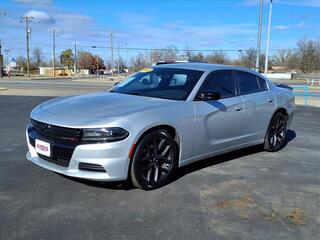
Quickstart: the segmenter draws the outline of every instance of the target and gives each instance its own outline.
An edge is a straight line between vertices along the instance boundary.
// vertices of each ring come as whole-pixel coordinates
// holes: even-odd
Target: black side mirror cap
[[[221,96],[219,92],[215,91],[204,91],[199,94],[198,95],[197,99],[204,101],[217,100],[221,98]]]

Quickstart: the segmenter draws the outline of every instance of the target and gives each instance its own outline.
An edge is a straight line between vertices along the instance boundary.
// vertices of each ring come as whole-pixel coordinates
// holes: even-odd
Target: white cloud
[[[282,30],[295,29],[299,29],[304,28],[305,25],[304,22],[299,22],[298,24],[292,25],[278,25],[274,27],[277,30],[284,31]]]
[[[273,0],[274,4],[294,5],[298,6],[311,7],[320,7],[320,0]],[[259,5],[260,1],[258,0],[244,0],[236,4],[236,6],[255,6]],[[264,3],[268,3],[271,1],[267,0],[264,0]]]
[[[52,4],[52,0],[13,0],[14,2],[22,4],[34,5],[43,6],[47,6]]]
[[[304,26],[304,22],[301,22],[297,24],[296,23],[295,28],[303,28]]]
[[[291,28],[291,26],[289,25],[278,25],[274,27],[276,30],[282,30],[280,31],[284,30],[287,30]]]
[[[55,20],[49,15],[46,12],[34,10],[31,10],[24,14],[24,16],[33,17],[35,21],[39,23],[50,24],[55,23]]]
[[[228,24],[217,22],[211,22],[204,24],[194,24],[183,21],[158,23],[155,19],[143,16],[135,15],[135,21],[131,21],[131,18],[126,15],[121,14],[120,19],[128,30],[125,32],[120,32],[120,40],[130,39],[130,43],[136,45],[147,45],[155,47],[163,47],[172,44],[182,46],[191,46],[204,48],[216,46],[230,41],[229,39],[235,39],[240,42],[247,43],[246,39],[251,38],[256,35],[256,24]]]

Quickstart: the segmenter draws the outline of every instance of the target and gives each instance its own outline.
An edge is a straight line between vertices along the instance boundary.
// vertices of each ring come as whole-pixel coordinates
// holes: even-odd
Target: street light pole
[[[259,64],[260,58],[261,41],[262,19],[263,13],[263,0],[260,0],[260,4],[259,17],[258,34],[257,39],[257,43],[256,60],[255,69],[258,73],[259,72],[259,68],[260,62]]]
[[[272,9],[273,1],[271,0],[270,1],[269,17],[268,24],[267,41],[266,51],[265,60],[265,66],[264,73],[267,74],[268,70],[268,57],[269,53],[270,37],[271,26],[272,14]]]

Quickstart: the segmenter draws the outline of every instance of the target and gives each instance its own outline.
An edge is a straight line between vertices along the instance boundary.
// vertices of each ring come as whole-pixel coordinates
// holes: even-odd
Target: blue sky
[[[109,46],[109,33],[113,31],[115,46],[127,42],[129,47],[154,48],[159,48],[174,44],[183,50],[186,46],[192,49],[244,49],[256,46],[259,0],[131,0],[104,1],[92,0],[5,0],[0,0],[0,12],[6,11],[6,17],[1,16],[1,37],[3,48],[9,50],[10,58],[19,55],[25,55],[25,36],[24,25],[20,23],[21,16],[28,15],[35,18],[32,22],[31,49],[37,46],[41,47],[47,59],[51,58],[51,46],[52,40],[51,29],[56,28],[57,55],[63,49],[72,48],[76,40],[79,50],[85,50],[100,54],[104,58],[109,57],[111,51],[107,49],[92,49],[91,45],[102,46]],[[320,0],[274,0],[270,50],[285,48],[294,48],[297,40],[303,37],[314,39],[320,39]],[[265,0],[263,23],[262,48],[265,49],[266,35],[266,27],[268,19],[269,1]],[[134,55],[137,51],[130,51],[129,55]]]

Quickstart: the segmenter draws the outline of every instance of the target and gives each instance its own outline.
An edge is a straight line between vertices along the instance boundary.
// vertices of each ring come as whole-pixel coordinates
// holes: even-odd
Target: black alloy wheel
[[[278,151],[279,150],[284,146],[287,128],[287,120],[286,116],[282,113],[281,112],[277,112],[273,117],[269,125],[267,133],[265,138],[265,142],[264,146],[265,150],[272,152]]]
[[[134,154],[131,168],[131,172],[132,182],[134,186],[144,189],[148,190],[157,188],[167,183],[174,171],[177,166],[177,148],[175,143],[171,135],[167,131],[163,130],[155,130],[145,135],[138,145]]]

